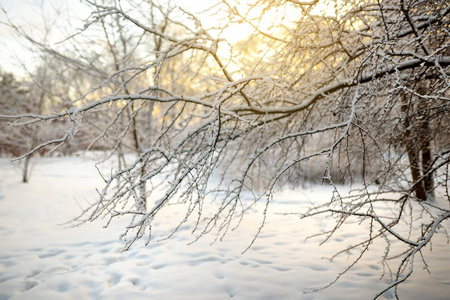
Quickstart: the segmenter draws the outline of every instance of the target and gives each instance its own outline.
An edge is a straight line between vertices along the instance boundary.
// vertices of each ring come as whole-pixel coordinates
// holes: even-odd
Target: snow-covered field
[[[381,262],[385,245],[382,241],[374,243],[365,257],[336,283],[327,289],[312,293],[307,292],[325,286],[347,267],[357,253],[344,254],[331,261],[327,257],[365,237],[364,226],[356,224],[347,226],[328,242],[320,246],[321,238],[304,239],[309,235],[319,232],[332,225],[331,220],[323,217],[301,221],[296,217],[276,214],[280,212],[298,212],[311,201],[331,196],[327,187],[281,192],[270,208],[267,224],[251,249],[242,254],[249,244],[261,221],[261,214],[249,214],[238,229],[228,233],[224,240],[211,244],[215,236],[207,236],[190,245],[195,238],[191,233],[189,225],[184,226],[171,239],[153,243],[146,247],[139,241],[128,252],[121,252],[123,243],[118,239],[123,223],[113,223],[109,228],[103,229],[106,219],[76,228],[67,228],[58,225],[76,217],[80,211],[79,205],[96,196],[94,188],[101,187],[101,180],[91,160],[79,157],[62,158],[38,158],[33,160],[34,166],[30,184],[20,183],[21,176],[19,167],[5,158],[0,159],[0,299],[264,299],[370,299],[387,285],[389,276],[382,277],[384,271]],[[414,275],[398,289],[401,299],[450,299],[450,251],[444,235],[438,235],[433,243],[433,252],[422,251],[432,273],[425,271],[421,259],[416,259]],[[158,222],[158,228],[171,228],[182,216],[182,211],[173,207]],[[383,296],[388,299],[393,298],[393,293],[387,292]]]

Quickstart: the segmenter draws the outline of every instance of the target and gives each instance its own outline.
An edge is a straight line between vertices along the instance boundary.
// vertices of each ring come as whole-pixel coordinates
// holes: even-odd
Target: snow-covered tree
[[[0,103],[3,112],[13,115],[31,111],[26,111],[25,101],[29,93],[29,86],[28,86],[16,80],[15,75],[2,71],[0,73]],[[28,128],[15,128],[9,127],[5,120],[1,120],[2,136],[0,144],[0,152],[3,154],[7,154],[18,155],[28,150],[27,147],[27,142],[24,138],[24,135],[28,135],[26,132]]]
[[[361,254],[350,264],[349,269],[366,253],[375,239],[398,240],[404,244],[403,258],[386,290],[394,288],[410,276],[417,253],[428,244],[450,216],[449,174],[450,152],[450,124],[449,71],[450,59],[449,18],[450,6],[444,1],[409,0],[365,1],[354,0],[322,1],[279,0],[275,1],[243,1],[222,0],[198,14],[152,1],[106,1],[102,2],[86,1],[93,9],[83,28],[53,48],[29,38],[41,50],[97,79],[97,83],[70,100],[70,109],[44,115],[24,114],[15,116],[16,121],[31,124],[53,119],[67,119],[72,125],[63,137],[42,143],[24,155],[69,139],[90,120],[97,120],[99,113],[108,115],[107,122],[101,124],[95,141],[104,138],[112,142],[112,152],[117,153],[130,135],[138,154],[134,161],[120,167],[111,175],[104,175],[105,185],[98,198],[74,223],[85,222],[102,217],[131,219],[124,234],[127,249],[137,240],[145,236],[150,243],[153,224],[162,209],[172,203],[185,203],[186,216],[182,223],[193,219],[196,224],[195,231],[200,237],[214,230],[220,238],[258,202],[268,207],[278,188],[297,184],[317,174],[317,180],[334,186],[335,191],[330,201],[298,213],[301,218],[325,214],[335,217],[336,226],[323,234],[326,239],[336,233],[342,225],[355,219],[368,225],[367,239],[344,250],[358,250]],[[251,29],[243,41],[231,41],[228,36]],[[349,193],[341,193],[337,183],[345,183],[353,187]],[[386,265],[390,254],[388,245],[385,253],[379,254]],[[139,206],[143,198],[153,200],[154,205]],[[156,185],[165,192],[155,199]]]
[[[44,93],[33,88],[33,84],[25,81],[21,82],[17,80],[13,74],[4,72],[0,72],[0,104],[4,114],[15,115],[25,113],[30,113],[39,114],[43,113],[43,109],[45,100]],[[43,130],[44,126],[36,126],[32,128],[28,126],[10,126],[8,119],[0,118],[0,126],[2,134],[0,145],[0,154],[17,156],[21,153],[27,152],[35,147],[39,142],[39,131]],[[22,182],[28,182],[30,174],[30,169],[29,165],[32,154],[24,158],[22,177]],[[49,138],[48,134],[44,139],[45,140]]]

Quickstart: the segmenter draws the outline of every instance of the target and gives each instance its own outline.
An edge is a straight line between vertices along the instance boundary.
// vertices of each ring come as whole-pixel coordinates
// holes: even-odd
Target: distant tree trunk
[[[404,138],[406,150],[408,157],[409,165],[413,184],[415,184],[415,194],[419,201],[425,201],[427,198],[427,192],[426,185],[431,183],[431,190],[432,188],[432,176],[430,173],[431,180],[421,179],[423,174],[429,166],[431,162],[431,150],[429,146],[430,143],[426,137],[427,131],[427,126],[423,126],[420,131],[410,127],[414,124],[411,119],[413,118],[410,113],[410,104],[407,100],[404,94],[402,97],[403,106],[402,104],[402,111],[404,115],[404,121],[403,123],[405,130]],[[412,134],[414,129],[414,135]]]
[[[24,183],[28,183],[30,174],[29,168],[29,164],[32,154],[25,156],[24,166],[23,167],[22,182]],[[31,139],[29,149],[28,151],[30,151],[37,145],[38,137],[38,129],[33,129],[31,135]],[[42,91],[40,94],[38,106],[38,114],[42,114],[44,105],[45,94]],[[45,72],[44,74],[44,79],[45,77]]]
[[[415,190],[416,196],[420,201],[424,201],[427,199],[427,195],[424,184],[424,180],[419,181],[421,177],[421,167],[419,153],[420,150],[416,149],[416,145],[415,145],[413,140],[409,139],[407,149],[409,162],[409,166],[411,170],[411,175],[413,184],[417,184]]]
[[[431,167],[432,161],[432,149],[430,139],[431,134],[429,122],[427,117],[425,115],[422,127],[420,132],[421,134],[421,150],[422,174],[424,177],[423,181],[423,185],[426,195],[426,197],[430,199],[434,199],[434,184],[433,173],[429,172]]]
[[[25,157],[24,166],[23,165],[22,182],[24,183],[28,183],[29,179],[29,162],[31,158],[31,155],[29,155]]]

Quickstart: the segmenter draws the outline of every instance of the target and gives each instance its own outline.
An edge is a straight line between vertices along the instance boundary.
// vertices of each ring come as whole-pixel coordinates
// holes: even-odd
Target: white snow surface
[[[34,158],[32,175],[29,184],[22,183],[19,165],[6,158],[0,158],[0,299],[248,299],[371,299],[388,284],[389,276],[383,276],[382,257],[385,245],[383,241],[375,242],[361,261],[332,286],[317,292],[310,291],[327,285],[352,262],[358,252],[344,253],[332,261],[328,259],[338,251],[358,242],[368,235],[363,224],[356,223],[346,226],[326,243],[319,245],[324,237],[306,238],[312,234],[321,232],[333,226],[333,219],[322,217],[303,220],[294,215],[279,215],[280,212],[300,212],[312,201],[330,198],[331,188],[322,186],[278,192],[270,207],[263,231],[252,247],[244,253],[261,223],[262,214],[249,212],[238,229],[229,232],[222,241],[213,242],[216,235],[212,234],[192,244],[197,235],[191,234],[192,226],[187,222],[171,239],[159,241],[184,217],[182,208],[170,207],[156,222],[155,235],[150,245],[144,247],[144,241],[138,241],[129,251],[121,252],[124,242],[118,239],[125,222],[114,222],[107,228],[103,228],[107,220],[102,220],[72,228],[58,225],[76,217],[85,203],[96,197],[95,188],[102,188],[102,182],[92,159],[80,157]],[[450,269],[449,246],[443,233],[433,239],[433,251],[422,251],[431,273],[427,272],[420,257],[416,258],[414,274],[399,288],[400,299],[450,299]],[[385,292],[380,299],[393,299],[393,292]]]

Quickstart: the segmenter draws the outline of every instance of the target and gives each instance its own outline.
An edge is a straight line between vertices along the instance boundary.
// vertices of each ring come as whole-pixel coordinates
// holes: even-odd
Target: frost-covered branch
[[[208,234],[215,234],[218,241],[258,208],[263,218],[250,239],[249,248],[263,230],[270,207],[279,189],[319,183],[333,185],[333,194],[327,203],[314,203],[299,216],[312,218],[328,214],[333,217],[331,227],[318,234],[325,244],[354,218],[361,221],[367,234],[364,240],[336,252],[336,256],[350,249],[361,251],[335,280],[344,276],[366,255],[373,239],[385,239],[386,249],[380,256],[384,267],[391,262],[391,239],[400,244],[401,262],[386,290],[396,286],[412,274],[414,255],[429,242],[448,217],[449,191],[450,49],[448,25],[450,8],[437,1],[394,0],[389,2],[331,1],[334,10],[320,13],[320,1],[254,1],[244,7],[232,0],[218,1],[199,14],[174,6],[149,1],[129,2],[88,0],[92,13],[86,18],[82,29],[73,30],[56,45],[41,41],[22,28],[10,26],[39,52],[52,58],[54,74],[52,84],[38,86],[53,102],[41,113],[28,109],[1,111],[0,120],[16,129],[60,122],[65,128],[16,155],[20,159],[51,146],[80,141],[75,150],[104,150],[109,171],[100,171],[104,186],[73,222],[75,226],[102,218],[109,224],[114,220],[126,220],[123,236],[126,250],[142,237],[150,244],[161,213],[176,204],[185,211],[166,237],[170,237],[186,223],[193,224],[194,241]],[[241,40],[224,40],[231,29],[245,23],[254,31]],[[268,26],[264,23],[268,16],[275,16]],[[215,18],[213,26],[204,16]]]

